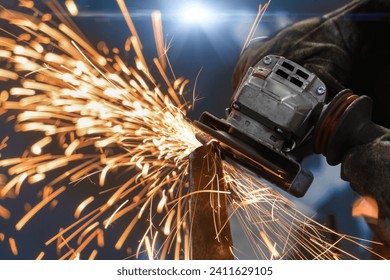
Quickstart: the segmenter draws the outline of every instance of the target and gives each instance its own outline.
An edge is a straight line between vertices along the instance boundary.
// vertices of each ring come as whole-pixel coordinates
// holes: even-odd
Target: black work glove
[[[346,88],[352,89],[356,95],[369,95],[373,100],[373,121],[378,124],[390,128],[390,121],[388,110],[390,103],[390,44],[387,37],[390,31],[390,0],[362,0],[353,2],[333,12],[322,17],[305,20],[294,24],[284,29],[267,42],[261,41],[253,41],[242,55],[236,67],[233,78],[233,88],[236,88],[249,67],[255,65],[260,59],[269,54],[273,54],[283,56],[301,65],[318,76],[327,85],[328,97],[329,101],[340,91]],[[380,222],[375,229],[383,242],[390,246],[390,148],[389,135],[363,146],[356,147],[347,152],[342,164],[342,178],[350,182],[353,189],[361,195],[370,195],[378,201]]]
[[[355,147],[348,152],[342,163],[342,172],[341,177],[350,182],[352,188],[359,194],[375,198],[378,205],[378,219],[372,225],[380,240],[390,247],[390,161],[390,132],[368,144]]]

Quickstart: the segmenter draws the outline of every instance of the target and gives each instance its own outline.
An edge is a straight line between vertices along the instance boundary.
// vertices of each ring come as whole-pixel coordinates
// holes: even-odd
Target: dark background
[[[127,5],[144,46],[144,54],[148,63],[152,64],[152,59],[156,54],[150,14],[155,10],[160,10],[162,14],[164,36],[172,42],[169,57],[176,75],[191,79],[189,90],[194,88],[196,76],[201,71],[195,90],[196,95],[202,99],[196,103],[195,110],[189,113],[189,118],[196,120],[203,111],[208,111],[219,117],[224,117],[224,111],[232,94],[231,77],[245,39],[256,16],[259,4],[264,4],[265,1],[242,0],[194,1],[162,0],[158,1],[126,1]],[[332,221],[333,226],[340,232],[370,239],[371,234],[363,220],[351,217],[351,206],[356,197],[347,184],[339,179],[339,167],[329,167],[321,156],[311,156],[305,162],[305,166],[314,173],[315,181],[305,197],[295,202],[306,213],[317,213],[320,220],[326,222]],[[0,259],[34,259],[41,250],[50,251],[41,244],[51,236],[45,236],[45,231],[53,231],[66,223],[74,208],[71,204],[78,205],[70,191],[62,201],[60,209],[44,215],[39,214],[20,232],[14,231],[14,224],[24,213],[18,213],[26,200],[31,200],[34,195],[34,186],[24,190],[20,199],[1,201],[4,206],[12,211],[12,219],[7,221],[0,218],[0,231],[14,237],[18,243],[19,253],[16,257],[11,253],[7,240],[0,242]],[[77,0],[80,15],[73,19],[90,41],[95,44],[100,41],[105,41],[109,47],[123,48],[124,42],[129,35],[129,31],[115,0]],[[285,26],[302,19],[322,15],[350,1],[333,0],[305,1],[273,0],[259,27],[256,36],[270,36]],[[212,14],[212,21],[187,22],[182,18],[186,5],[193,3],[209,8]],[[8,157],[18,153],[27,144],[23,138],[13,135],[12,128],[4,126],[0,133],[1,139],[10,134],[12,142],[6,151],[2,151],[3,157]],[[123,258],[124,254],[107,245],[97,257],[105,259]],[[361,258],[369,258],[368,254],[355,247],[345,247],[351,252]],[[14,1],[1,1],[2,4],[11,8],[16,6]],[[235,246],[240,247],[241,236],[234,236]],[[56,258],[56,254],[46,254],[46,258]],[[233,223],[232,227],[239,226]],[[110,243],[110,237],[106,243]]]

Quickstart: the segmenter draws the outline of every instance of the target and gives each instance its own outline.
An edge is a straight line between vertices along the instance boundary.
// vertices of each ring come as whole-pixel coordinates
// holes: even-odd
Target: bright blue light
[[[215,14],[213,10],[205,5],[203,5],[199,3],[187,3],[189,4],[183,6],[180,10],[180,20],[185,23],[192,24],[197,24],[201,25],[209,23],[215,19]]]

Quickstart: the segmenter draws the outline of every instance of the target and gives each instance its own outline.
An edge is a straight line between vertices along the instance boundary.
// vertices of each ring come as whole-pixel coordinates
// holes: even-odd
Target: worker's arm
[[[329,100],[333,98],[341,89],[350,88],[357,94],[369,95],[373,100],[373,121],[385,127],[390,127],[390,118],[388,112],[388,108],[390,104],[390,44],[387,37],[390,27],[390,0],[364,0],[354,1],[338,10],[319,18],[313,18],[296,23],[284,29],[267,41],[253,41],[245,51],[238,62],[234,75],[233,87],[236,87],[249,66],[253,65],[263,57],[269,54],[281,55],[301,65],[318,76],[327,86]],[[375,228],[382,241],[390,245],[390,134],[363,146],[359,146],[347,151],[342,163],[342,178],[350,182],[353,189],[361,195],[370,195],[377,200],[379,208],[379,221]]]

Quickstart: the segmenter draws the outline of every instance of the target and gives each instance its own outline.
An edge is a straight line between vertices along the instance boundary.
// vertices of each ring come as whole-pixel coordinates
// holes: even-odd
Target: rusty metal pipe
[[[227,204],[226,184],[223,177],[222,162],[217,142],[212,142],[196,149],[189,157],[190,163],[190,191],[194,193],[191,198],[191,206],[190,210],[191,224],[191,258],[194,260],[226,260],[233,259],[232,248],[232,241]]]

